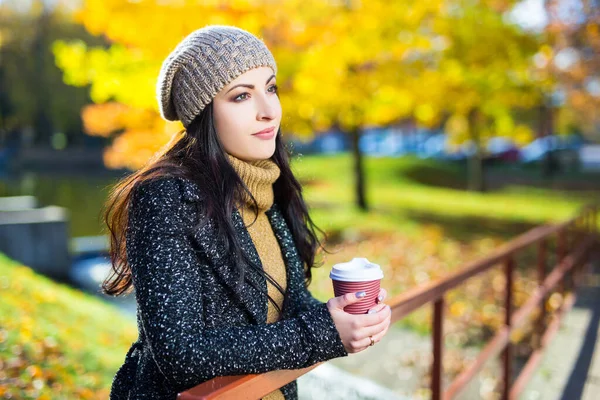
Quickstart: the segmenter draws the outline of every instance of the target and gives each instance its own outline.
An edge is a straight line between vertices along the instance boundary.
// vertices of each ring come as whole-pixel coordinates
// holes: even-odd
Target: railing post
[[[592,208],[587,208],[582,215],[580,231],[581,231],[581,238],[582,242],[588,240],[591,236],[591,214]],[[585,279],[585,277],[588,273],[587,269],[589,264],[585,259],[581,264],[575,267],[575,272],[576,274],[574,279],[576,287]],[[590,256],[588,255],[587,259],[589,260]]]
[[[537,262],[538,286],[541,289],[546,276],[546,270],[547,266],[546,259],[547,252],[546,239],[542,238],[538,243]],[[537,320],[537,333],[535,347],[537,349],[541,348],[541,340],[545,329],[544,325],[546,313],[546,308],[547,296],[544,296],[540,304],[540,313]]]
[[[578,222],[581,218],[576,217],[569,226],[570,226],[570,232],[569,230],[566,242],[567,244],[566,256],[573,253],[579,242]],[[575,264],[565,275],[565,279],[568,291],[574,291],[574,271],[577,266]],[[565,299],[563,296],[563,301]]]
[[[565,257],[566,248],[565,244],[566,240],[566,232],[568,228],[568,224],[563,229],[559,230],[558,234],[557,245],[557,261],[556,265],[560,265]],[[565,278],[561,279],[559,289],[562,295],[564,296],[566,291],[565,282]]]
[[[511,324],[512,308],[513,282],[514,255],[510,254],[505,261],[505,274],[506,278],[505,297],[505,324],[509,331]],[[508,400],[511,386],[511,379],[512,349],[512,345],[509,337],[506,347],[503,352],[503,376],[504,374],[502,400]]]
[[[440,400],[442,396],[443,352],[443,320],[444,298],[443,296],[434,301],[433,308],[434,308],[433,323],[432,345],[433,347],[433,363],[431,377],[431,388],[432,400]]]
[[[584,224],[585,220],[584,217],[585,213],[576,218],[573,225],[574,227],[574,232],[572,240],[571,249],[572,251],[576,248],[583,242],[584,238]],[[579,271],[583,268],[584,263],[580,263],[582,264],[574,265],[572,269],[566,274],[566,278],[569,279],[569,283],[570,289],[574,292],[577,287],[577,280],[579,275]]]
[[[593,223],[594,208],[590,207],[585,210],[585,225],[583,229],[585,239],[588,240],[592,239],[594,234],[593,227],[592,223]],[[583,262],[580,269],[579,278],[579,282],[585,281],[585,277],[591,273],[591,264],[588,262]],[[593,256],[592,250],[587,255],[589,261]]]

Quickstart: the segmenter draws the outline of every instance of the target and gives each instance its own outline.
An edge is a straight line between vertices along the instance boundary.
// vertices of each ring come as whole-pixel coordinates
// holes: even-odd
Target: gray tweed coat
[[[127,256],[130,263],[138,308],[137,315],[139,338],[130,348],[123,364],[114,377],[110,398],[114,400],[127,399],[176,399],[178,393],[218,376],[264,373],[271,370],[304,368],[319,362],[347,355],[326,305],[313,298],[305,286],[302,264],[283,216],[276,203],[266,212],[281,249],[287,270],[287,291],[284,299],[282,320],[267,325],[267,298],[249,284],[250,280],[266,291],[266,280],[255,271],[248,270],[242,291],[235,291],[236,278],[235,267],[226,256],[215,226],[211,222],[197,230],[193,230],[202,209],[202,195],[197,185],[182,178],[161,178],[135,188],[130,205],[129,219],[130,227],[127,233]],[[243,249],[253,261],[261,265],[255,247],[239,213],[234,211],[232,218]],[[297,399],[297,386],[295,380],[281,388],[286,399]]]

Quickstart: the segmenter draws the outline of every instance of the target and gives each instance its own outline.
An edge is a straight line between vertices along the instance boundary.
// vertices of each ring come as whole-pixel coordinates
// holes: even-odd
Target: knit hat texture
[[[214,98],[221,89],[246,71],[259,67],[270,67],[276,75],[277,67],[273,55],[262,41],[252,34],[238,27],[219,25],[209,25],[192,32],[180,42],[164,61],[159,74],[156,91],[161,115],[164,119],[171,121],[180,120],[186,128],[193,120]]]

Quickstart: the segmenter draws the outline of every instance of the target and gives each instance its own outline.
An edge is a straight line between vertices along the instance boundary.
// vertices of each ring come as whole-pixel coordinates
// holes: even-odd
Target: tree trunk
[[[468,187],[470,191],[485,192],[486,188],[485,182],[483,158],[483,150],[481,146],[481,141],[478,129],[479,116],[478,111],[475,109],[469,113],[468,120],[469,125],[468,128],[470,137],[475,147],[475,152],[469,157],[468,164]]]
[[[482,192],[486,191],[484,175],[484,169],[482,157],[479,148],[474,154],[469,157],[468,164],[468,182],[468,186],[470,191]]]
[[[360,129],[359,127],[351,129],[350,133],[352,146],[354,167],[356,203],[360,210],[364,211],[368,211],[368,207],[365,194],[365,186],[364,182],[365,180],[363,164],[363,157],[359,147]]]
[[[554,117],[552,108],[542,104],[540,107],[540,128],[539,137],[547,137],[553,134],[553,121]],[[553,151],[547,151],[544,155],[541,164],[542,176],[545,178],[552,178],[557,171],[557,160]]]

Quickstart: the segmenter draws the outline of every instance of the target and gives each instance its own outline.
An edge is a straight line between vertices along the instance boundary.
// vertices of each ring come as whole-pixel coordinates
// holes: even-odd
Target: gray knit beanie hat
[[[251,33],[233,26],[209,25],[195,31],[185,37],[167,57],[163,63],[159,74],[156,91],[161,116],[167,120],[173,121],[180,120],[186,128],[223,87],[248,70],[262,66],[271,67],[274,73],[277,74],[277,67],[273,56],[264,43]]]

